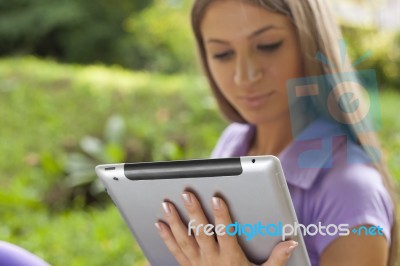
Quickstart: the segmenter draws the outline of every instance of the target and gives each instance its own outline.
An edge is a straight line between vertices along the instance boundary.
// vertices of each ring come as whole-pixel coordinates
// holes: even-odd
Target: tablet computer
[[[172,202],[179,211],[184,222],[188,224],[189,220],[182,201],[181,196],[184,191],[190,191],[196,194],[210,223],[215,224],[210,203],[212,196],[218,195],[224,199],[228,205],[232,220],[236,225],[238,240],[249,260],[257,264],[264,262],[268,257],[274,246],[282,240],[282,226],[298,222],[279,159],[273,156],[247,156],[243,157],[172,161],[114,164],[96,166],[96,173],[101,180],[110,196],[120,212],[142,250],[152,266],[164,265],[168,266],[179,265],[160,237],[153,223],[163,220],[162,201]],[[300,229],[292,231],[285,229],[285,239],[293,239],[299,243],[288,262],[289,266],[303,266],[310,265],[309,259]]]

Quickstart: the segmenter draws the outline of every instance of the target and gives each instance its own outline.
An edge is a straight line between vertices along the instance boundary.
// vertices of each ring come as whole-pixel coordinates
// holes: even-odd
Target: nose
[[[239,87],[247,87],[253,84],[258,82],[263,76],[263,71],[261,67],[259,65],[256,58],[247,55],[238,58],[236,63],[236,67],[234,76],[234,80],[235,84]]]

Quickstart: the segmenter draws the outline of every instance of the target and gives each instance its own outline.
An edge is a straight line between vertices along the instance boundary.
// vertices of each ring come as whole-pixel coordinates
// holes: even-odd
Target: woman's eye
[[[271,52],[277,49],[282,45],[283,41],[281,41],[279,42],[271,44],[259,45],[256,47],[262,51],[269,52]]]
[[[216,59],[222,60],[227,59],[234,53],[230,51],[226,51],[228,52],[219,53],[214,55],[213,57]]]

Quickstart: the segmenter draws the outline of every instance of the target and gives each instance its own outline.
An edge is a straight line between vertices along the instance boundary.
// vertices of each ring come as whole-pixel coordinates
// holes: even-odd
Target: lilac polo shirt
[[[345,130],[336,123],[325,119],[319,118],[306,127],[278,156],[281,161],[290,193],[299,223],[306,225],[321,222],[322,225],[335,224],[349,224],[348,229],[365,223],[381,227],[389,245],[390,243],[390,231],[393,221],[393,205],[388,192],[384,186],[380,174],[371,164],[369,159],[363,149],[348,138]],[[255,132],[255,127],[247,124],[232,123],[225,129],[212,153],[212,158],[247,156],[250,144]],[[320,256],[326,247],[340,235],[324,236],[318,234],[314,236],[305,236],[304,240],[312,265],[319,265]]]

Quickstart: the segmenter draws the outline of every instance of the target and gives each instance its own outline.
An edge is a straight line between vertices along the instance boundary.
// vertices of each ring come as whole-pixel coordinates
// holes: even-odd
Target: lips
[[[273,92],[254,94],[242,96],[237,97],[245,104],[250,107],[257,107],[264,103],[270,96],[274,94],[274,91],[271,91]]]

